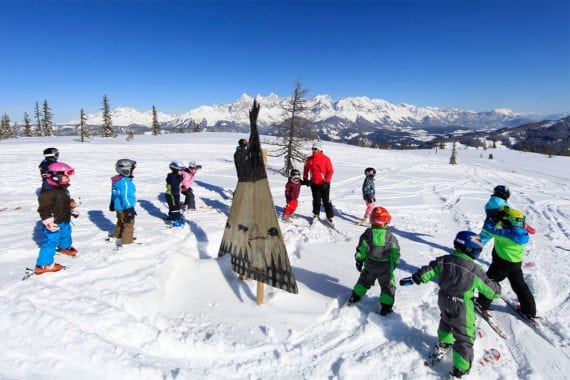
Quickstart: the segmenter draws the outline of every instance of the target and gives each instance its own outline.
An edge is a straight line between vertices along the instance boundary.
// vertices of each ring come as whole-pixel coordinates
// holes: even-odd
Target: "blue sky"
[[[203,1],[0,1],[0,43],[3,53],[0,62],[0,114],[8,114],[12,121],[21,122],[25,111],[32,115],[35,102],[48,101],[57,123],[77,119],[81,108],[87,113],[99,112],[105,93],[112,108],[122,105],[145,111],[155,105],[159,112],[182,113],[198,106],[234,102],[241,94],[290,96],[298,79],[310,90],[309,97],[328,93],[335,101],[343,97],[360,96],[384,99],[395,104],[403,103],[481,111],[507,107],[515,112],[557,113],[570,111],[570,1],[401,1],[397,2],[373,1],[358,2],[326,1]]]

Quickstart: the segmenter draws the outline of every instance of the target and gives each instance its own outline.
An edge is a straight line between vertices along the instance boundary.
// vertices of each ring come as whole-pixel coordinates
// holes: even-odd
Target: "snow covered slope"
[[[0,264],[0,325],[4,334],[0,344],[0,378],[7,379],[356,379],[440,379],[452,368],[448,360],[432,370],[422,363],[434,341],[440,314],[436,304],[437,284],[397,288],[395,312],[387,317],[377,315],[379,288],[375,285],[357,306],[339,308],[357,280],[353,257],[358,237],[365,229],[354,224],[365,212],[360,191],[366,166],[376,167],[377,203],[389,209],[393,216],[392,228],[402,247],[402,260],[395,274],[401,279],[439,255],[447,254],[458,230],[480,231],[484,217],[483,207],[495,185],[504,184],[511,188],[511,203],[524,211],[537,231],[527,248],[526,261],[535,265],[525,270],[525,277],[535,296],[548,341],[510,314],[499,301],[495,311],[510,337],[505,341],[494,334],[482,320],[476,321],[486,334],[475,342],[476,357],[489,348],[498,348],[503,356],[498,365],[479,375],[471,374],[466,378],[505,379],[564,379],[570,372],[569,332],[570,308],[570,159],[504,150],[458,149],[457,165],[449,165],[450,151],[385,151],[324,142],[324,152],[331,156],[335,169],[331,192],[338,227],[350,240],[322,225],[307,228],[311,207],[310,189],[302,187],[297,222],[281,226],[300,294],[295,295],[265,286],[265,304],[255,305],[256,283],[239,280],[231,270],[229,257],[216,258],[236,181],[232,156],[240,134],[205,133],[161,136],[138,136],[128,143],[123,135],[116,139],[98,139],[82,144],[68,137],[0,141]],[[55,256],[68,270],[21,280],[25,268],[34,266],[41,237],[35,194],[41,182],[37,167],[47,146],[58,147],[61,160],[77,168],[69,191],[80,203],[81,216],[73,222],[74,246],[81,252],[77,258]],[[107,210],[115,161],[121,158],[136,159],[137,211],[136,228],[137,244],[118,251],[105,239],[114,226],[115,215]],[[194,161],[204,166],[197,174],[194,190],[201,211],[189,214],[183,228],[167,229],[162,219],[167,210],[162,197],[170,160]],[[283,210],[285,178],[278,174],[283,159],[269,157],[268,177],[278,213]],[[482,265],[489,264],[491,246],[486,247],[481,258]],[[503,282],[504,293],[513,296],[508,284]]]

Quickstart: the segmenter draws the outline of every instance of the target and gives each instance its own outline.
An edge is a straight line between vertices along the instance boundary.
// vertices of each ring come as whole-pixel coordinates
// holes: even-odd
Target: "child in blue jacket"
[[[489,222],[492,226],[497,222],[500,217],[500,211],[503,206],[509,206],[507,201],[510,196],[510,192],[508,187],[503,185],[499,185],[494,188],[493,193],[485,205],[485,210],[486,218],[484,223],[486,226]],[[483,227],[482,231],[480,233],[480,239],[482,244],[485,245],[488,241],[492,239],[492,235]]]
[[[116,162],[115,170],[119,174],[111,178],[112,185],[110,211],[116,211],[117,221],[114,231],[113,236],[119,246],[124,245],[132,244],[134,240],[134,228],[136,212],[134,209],[136,202],[136,187],[133,181],[133,171],[136,166],[136,161],[128,159],[121,159]]]

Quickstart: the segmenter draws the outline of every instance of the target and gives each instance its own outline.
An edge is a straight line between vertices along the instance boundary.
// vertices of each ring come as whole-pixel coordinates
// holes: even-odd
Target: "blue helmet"
[[[474,259],[478,258],[483,248],[479,235],[473,232],[469,231],[460,231],[456,236],[454,240],[454,247],[456,250],[467,254]]]
[[[495,187],[492,194],[502,199],[507,200],[510,196],[510,192],[508,187],[503,185],[499,185]]]

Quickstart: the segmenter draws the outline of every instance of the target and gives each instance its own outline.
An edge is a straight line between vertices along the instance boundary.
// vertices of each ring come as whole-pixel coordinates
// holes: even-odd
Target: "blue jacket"
[[[112,202],[116,211],[122,211],[130,208],[134,208],[136,201],[136,187],[131,177],[126,177],[121,175],[117,175],[111,178],[112,184],[111,202]]]
[[[494,249],[498,256],[507,261],[516,263],[523,260],[525,246],[529,241],[529,233],[524,229],[519,227],[499,228],[497,224],[489,220],[484,224],[484,230],[490,233],[495,240],[495,244]]]
[[[488,219],[494,219],[496,215],[503,206],[509,206],[509,205],[507,201],[497,196],[494,195],[493,194],[485,205],[485,211],[487,220]]]

